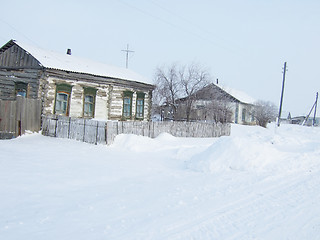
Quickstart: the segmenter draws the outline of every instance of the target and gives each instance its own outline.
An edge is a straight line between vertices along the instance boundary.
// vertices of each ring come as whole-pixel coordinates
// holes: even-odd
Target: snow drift
[[[320,146],[319,141],[316,137],[320,132],[318,128],[308,128],[300,126],[283,125],[281,130],[275,129],[274,126],[270,126],[271,129],[265,129],[257,127],[247,127],[234,125],[232,130],[234,130],[233,137],[221,137],[214,143],[204,151],[193,156],[187,164],[188,168],[198,171],[205,172],[217,172],[227,170],[254,171],[285,171],[283,172],[291,171],[308,170],[315,164],[319,163],[318,159]],[[241,129],[247,129],[247,135],[237,133]],[[303,159],[303,161],[297,161],[297,159]]]
[[[218,138],[177,138],[165,133],[154,139],[132,135],[119,135],[112,146],[94,145],[63,139],[45,137],[39,134],[30,134],[11,140],[0,141],[0,239],[31,239],[90,240],[107,239],[118,240],[133,239],[200,239],[204,240],[219,239],[292,239],[318,239],[320,235],[320,156],[320,128],[312,128],[290,125],[283,125],[277,129],[273,126],[266,128],[232,125],[231,136]]]

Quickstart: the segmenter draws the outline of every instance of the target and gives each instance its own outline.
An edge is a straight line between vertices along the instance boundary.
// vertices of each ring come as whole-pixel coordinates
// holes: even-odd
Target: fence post
[[[67,135],[69,140],[70,136],[70,126],[71,122],[70,124],[71,118],[69,117],[68,130],[68,134]]]
[[[96,132],[96,138],[95,145],[97,145],[98,137],[98,131],[99,121],[97,121]]]
[[[107,146],[108,144],[108,122],[106,122],[104,128],[105,128],[104,133],[104,138],[106,141]]]
[[[85,142],[85,131],[86,125],[86,121],[87,120],[83,119],[84,128],[83,133],[83,142]]]
[[[21,120],[18,120],[18,136],[21,136],[22,134],[22,132],[21,128],[22,128],[21,124]]]
[[[57,137],[57,131],[58,119],[56,116],[54,120],[55,120],[55,135],[53,136]]]

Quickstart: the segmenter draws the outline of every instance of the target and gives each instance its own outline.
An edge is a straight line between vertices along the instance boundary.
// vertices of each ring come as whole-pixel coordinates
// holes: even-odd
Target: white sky
[[[286,60],[288,67],[282,117],[286,117],[289,111],[294,116],[308,113],[314,103],[316,92],[320,90],[320,0],[226,0],[222,1],[212,0],[164,0],[160,1],[152,0],[94,0],[90,1],[78,0],[41,0],[13,0],[1,2],[0,29],[0,46],[12,39],[20,40],[50,50],[64,52],[71,47],[73,55],[119,66],[125,67],[125,53],[121,51],[129,44],[129,48],[135,52],[130,55],[129,68],[148,78],[153,78],[156,67],[175,63],[188,64],[194,62],[208,68],[214,78],[219,78],[219,83],[245,92],[256,99],[269,100],[279,105],[282,81],[282,67]]]

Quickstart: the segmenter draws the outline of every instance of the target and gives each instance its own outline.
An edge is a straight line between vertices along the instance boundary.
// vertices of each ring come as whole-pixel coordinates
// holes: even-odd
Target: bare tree
[[[177,67],[176,63],[166,68],[162,67],[156,69],[155,78],[155,82],[156,88],[154,94],[154,102],[159,104],[163,104],[169,107],[172,111],[173,119],[185,119],[190,122],[190,118],[192,105],[197,98],[196,93],[198,91],[209,84],[210,76],[208,71],[198,65],[199,64],[193,64]],[[178,108],[177,99],[179,102],[179,110]]]
[[[181,85],[178,72],[176,65],[177,64],[173,64],[169,67],[167,68],[161,67],[160,69],[160,67],[156,69],[155,78],[155,82],[156,88],[154,92],[154,98],[155,102],[159,105],[164,104],[168,106],[172,109],[173,113],[173,116],[175,116],[176,110],[176,106],[175,102],[178,97],[179,97],[179,93],[181,90]]]
[[[190,122],[190,117],[192,105],[197,98],[196,94],[195,93],[209,84],[210,75],[209,74],[205,69],[196,64],[192,64],[190,65],[181,67],[179,71],[179,78],[182,88],[186,106],[186,120]]]
[[[277,113],[277,107],[272,102],[260,100],[256,102],[252,113],[251,113],[255,118],[257,121],[258,125],[263,126],[261,127],[266,127],[268,123],[276,119]]]
[[[231,108],[227,101],[223,101],[215,99],[213,99],[210,104],[208,110],[209,108],[208,114],[209,116],[214,122],[229,123],[231,122],[232,112]]]

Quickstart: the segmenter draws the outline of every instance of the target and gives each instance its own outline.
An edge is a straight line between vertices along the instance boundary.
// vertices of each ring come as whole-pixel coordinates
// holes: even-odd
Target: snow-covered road
[[[320,239],[320,128],[312,128],[288,125],[284,125],[277,129],[232,125],[232,136],[213,139],[176,138],[164,133],[155,139],[131,135],[119,135],[112,146],[94,145],[63,139],[57,139],[34,134],[26,135],[13,140],[0,140],[0,239],[64,240],[139,239],[263,239]]]

